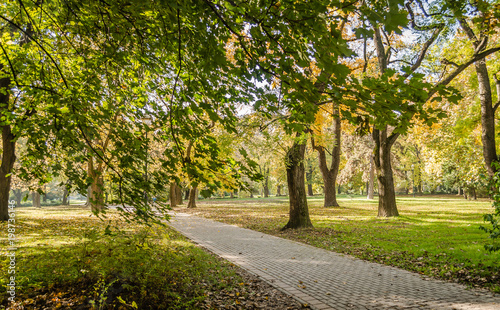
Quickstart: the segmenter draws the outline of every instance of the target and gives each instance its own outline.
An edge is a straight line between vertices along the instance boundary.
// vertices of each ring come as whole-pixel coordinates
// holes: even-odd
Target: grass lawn
[[[395,266],[425,275],[490,289],[494,292],[500,293],[500,252],[492,253],[484,251],[484,245],[489,241],[487,234],[478,229],[483,223],[483,214],[493,212],[490,201],[468,201],[455,196],[413,197],[398,197],[397,201],[400,214],[399,218],[376,218],[378,200],[369,201],[363,197],[341,196],[338,200],[341,208],[322,208],[323,197],[313,197],[308,199],[311,219],[315,228],[295,231],[291,230],[279,231],[288,221],[288,202],[287,198],[225,199],[200,200],[196,209],[176,208],[177,211],[197,214],[209,218],[270,234],[306,243],[321,248],[351,255],[367,260]]]
[[[167,227],[156,226],[146,227],[126,223],[111,212],[110,222],[103,222],[90,214],[89,208],[79,206],[37,208],[16,208],[16,233],[18,249],[15,256],[16,304],[9,309],[201,309],[208,296],[232,296],[225,299],[229,304],[237,302],[238,296],[244,296],[246,285],[230,264],[216,258],[190,243],[183,237]],[[6,256],[7,244],[7,223],[0,223],[1,238],[0,275],[1,296],[0,309],[8,307],[6,289],[9,278],[8,271],[9,260]],[[104,236],[104,229],[109,223],[121,229],[121,234]]]

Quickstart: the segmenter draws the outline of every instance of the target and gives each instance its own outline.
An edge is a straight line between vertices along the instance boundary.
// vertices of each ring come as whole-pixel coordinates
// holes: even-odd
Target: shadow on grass
[[[111,222],[121,228],[124,232],[107,236],[103,234],[107,224],[87,216],[72,216],[70,212],[66,214],[70,219],[64,219],[64,213],[51,220],[54,210],[31,211],[26,213],[20,211],[16,214],[19,236],[16,254],[16,282],[17,306],[33,309],[51,308],[72,309],[106,308],[143,309],[198,309],[206,291],[220,291],[230,286],[230,279],[236,278],[234,272],[224,267],[226,263],[221,262],[186,241],[186,239],[168,228],[157,226],[146,228],[124,223],[116,218]],[[2,255],[0,263],[1,272],[7,274],[7,257]],[[0,284],[3,288],[7,285],[7,277],[1,277]],[[2,306],[7,306],[7,298],[2,298]],[[4,229],[7,225],[1,222],[0,229]]]

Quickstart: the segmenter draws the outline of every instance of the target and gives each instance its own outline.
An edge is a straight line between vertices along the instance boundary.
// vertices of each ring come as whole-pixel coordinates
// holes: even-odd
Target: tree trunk
[[[197,187],[194,187],[190,189],[190,191],[189,198],[187,208],[196,208],[197,189]]]
[[[307,160],[307,167],[306,176],[307,190],[308,196],[312,196],[314,195],[312,185],[313,167],[311,161],[309,160]]]
[[[68,198],[69,194],[68,190],[66,186],[64,186],[64,189],[62,201],[62,205],[69,205],[69,200]]]
[[[493,177],[497,169],[492,166],[493,163],[498,161],[496,150],[495,133],[495,111],[493,107],[491,86],[485,59],[483,59],[475,63],[475,66],[478,80],[479,94],[481,106],[481,117],[482,133],[481,137],[483,146],[483,156],[485,161],[485,165],[489,176]]]
[[[176,182],[172,182],[170,185],[170,206],[173,208],[183,203],[182,196],[182,190],[180,187]]]
[[[44,193],[43,196],[42,200],[44,204],[47,202],[47,194],[46,185],[44,185],[43,190]]]
[[[464,188],[463,191],[463,195],[464,199],[466,199],[467,201],[468,195],[467,197],[467,192]]]
[[[41,208],[41,196],[38,191],[34,191],[32,195],[33,207],[37,208]]]
[[[8,212],[9,200],[9,196],[11,188],[11,173],[16,159],[15,150],[15,137],[11,130],[11,126],[9,124],[5,124],[1,126],[2,134],[2,158],[0,168],[0,221],[7,221],[9,218]],[[9,105],[9,96],[10,98],[9,87],[11,81],[9,77],[0,78],[0,115],[3,116],[10,111],[8,109]],[[2,69],[4,65],[0,65],[0,69]]]
[[[188,187],[185,191],[184,196],[184,200],[189,200],[189,196],[190,190]]]
[[[378,217],[390,217],[399,215],[397,208],[395,196],[394,183],[391,162],[391,147],[399,135],[394,133],[387,137],[387,127],[383,130],[373,129],[373,138],[375,143],[374,156],[374,162],[377,176],[379,192],[379,196]]]
[[[234,197],[234,192],[235,191],[231,190],[230,195],[230,199],[233,199]]]
[[[370,167],[368,184],[367,191],[367,199],[374,199],[374,190],[375,172],[375,166],[374,161],[372,156],[370,159]]]
[[[104,185],[102,173],[102,169],[100,169],[100,163],[97,169],[94,168],[93,158],[90,158],[88,165],[88,173],[92,180],[90,187],[89,195],[88,200],[90,204],[92,212],[101,212],[104,208]]]
[[[474,188],[472,188],[472,192],[473,200],[477,200],[477,196],[476,189]]]
[[[289,214],[289,221],[281,230],[313,227],[310,220],[307,202],[305,186],[305,174],[304,159],[306,146],[304,142],[295,141],[292,147],[288,151],[286,157],[286,167],[289,196],[290,209]]]
[[[330,167],[329,169],[328,167],[325,148],[320,145],[316,146],[313,138],[312,140],[313,148],[318,151],[319,167],[323,178],[325,199],[324,200],[324,207],[338,207],[339,205],[336,199],[336,181],[340,164],[341,138],[341,122],[339,114],[339,107],[333,107],[334,125],[334,144],[332,152],[332,159]]]
[[[497,169],[492,166],[493,162],[497,162],[498,158],[496,150],[495,135],[495,109],[493,106],[492,94],[486,59],[482,58],[474,63],[477,75],[480,101],[481,105],[481,117],[482,133],[481,137],[483,146],[483,156],[485,161],[485,165],[489,176],[493,177]],[[486,44],[482,44],[483,35],[481,34],[479,38],[474,34],[474,32],[465,19],[457,16],[462,29],[474,46],[476,54],[486,48]],[[483,38],[488,40],[488,37]]]
[[[277,185],[276,194],[277,197],[280,197],[281,195],[281,185]]]
[[[264,192],[264,196],[265,198],[269,197],[269,168],[267,168],[265,179],[263,191]]]
[[[16,207],[21,207],[22,195],[22,190],[20,189],[16,189],[18,190],[14,190],[14,192],[16,203]]]

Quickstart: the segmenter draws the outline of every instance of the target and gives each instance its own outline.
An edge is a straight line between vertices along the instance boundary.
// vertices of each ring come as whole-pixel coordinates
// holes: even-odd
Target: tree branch
[[[416,71],[420,66],[423,60],[424,59],[429,48],[432,45],[439,35],[444,28],[444,24],[439,24],[432,34],[431,38],[425,42],[419,55],[416,61],[410,69],[410,72],[408,72],[403,76],[406,78],[412,73]]]
[[[496,52],[500,51],[500,47],[496,47],[484,51],[478,54],[476,54],[470,59],[465,63],[461,65],[444,79],[436,84],[434,88],[429,91],[429,96],[427,100],[429,100],[437,91],[437,86],[441,86],[441,85],[445,86],[449,84],[452,80],[469,66],[475,62],[484,58]]]

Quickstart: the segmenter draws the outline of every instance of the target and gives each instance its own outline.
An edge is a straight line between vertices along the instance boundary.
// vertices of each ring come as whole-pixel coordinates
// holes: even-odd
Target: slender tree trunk
[[[391,147],[399,135],[394,133],[387,137],[387,128],[383,130],[373,129],[373,137],[375,142],[374,157],[374,162],[377,176],[379,192],[379,198],[378,217],[390,217],[399,215],[396,203],[394,186],[393,173],[391,163]]]
[[[196,208],[197,189],[197,187],[194,187],[190,189],[190,191],[189,198],[187,208]]]
[[[472,188],[472,194],[473,200],[477,200],[477,196],[476,189],[474,188]]]
[[[281,195],[281,185],[277,185],[277,186],[276,192],[277,190],[276,195],[278,197],[282,196]]]
[[[33,207],[37,208],[41,208],[41,195],[37,192],[39,191],[34,191],[32,195]]]
[[[230,199],[233,199],[234,197],[234,192],[235,191],[231,190],[230,195]]]
[[[370,167],[368,184],[367,191],[367,199],[374,199],[374,190],[375,172],[375,166],[374,161],[372,156],[370,159]]]
[[[264,196],[265,198],[269,197],[269,168],[267,168],[266,173],[264,184],[263,193],[264,191]]]
[[[305,186],[305,172],[304,161],[306,145],[303,141],[301,142],[296,141],[288,151],[286,157],[286,167],[290,206],[289,217],[289,221],[281,230],[313,227],[310,220],[307,202]]]
[[[188,187],[185,191],[184,196],[184,200],[189,200],[189,196],[190,190]]]
[[[0,127],[2,131],[2,156],[0,168],[0,221],[7,221],[9,218],[8,212],[9,198],[11,187],[11,173],[16,159],[15,150],[15,137],[9,124],[5,124]],[[11,81],[9,77],[0,78],[0,115],[3,116],[9,111],[9,100],[10,96],[9,89]],[[0,65],[0,69],[2,69],[4,65]]]
[[[306,180],[307,186],[307,190],[308,196],[312,196],[314,195],[312,185],[313,167],[311,162],[308,158],[307,163]]]
[[[21,207],[22,195],[22,190],[20,189],[16,189],[18,190],[14,190],[14,193],[16,201],[16,207]]]

